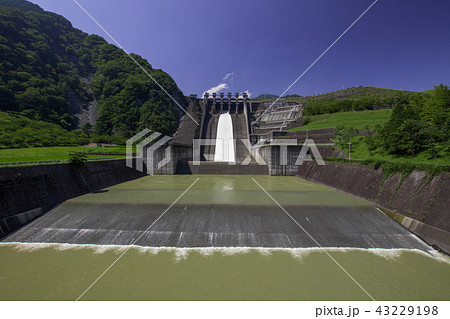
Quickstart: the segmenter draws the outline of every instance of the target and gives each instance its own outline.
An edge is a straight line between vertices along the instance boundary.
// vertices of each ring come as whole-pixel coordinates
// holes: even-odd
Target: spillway
[[[307,234],[315,238],[322,247],[381,249],[401,248],[428,251],[429,247],[388,217],[378,211],[374,206],[363,201],[324,187],[292,177],[254,176],[309,234],[299,228],[297,224],[264,193],[249,176],[237,176],[215,175],[203,176],[162,218],[157,219],[192,182],[197,176],[176,175],[172,176],[150,176],[111,187],[97,193],[92,193],[69,200],[6,238],[2,242],[87,244],[100,245],[127,245],[137,238],[141,238],[135,245],[157,247],[265,247],[298,248],[319,247]],[[154,226],[147,230],[156,220]]]
[[[220,114],[219,121],[217,126],[216,143],[214,161],[217,162],[235,162],[235,147],[233,137],[233,123],[230,113]]]

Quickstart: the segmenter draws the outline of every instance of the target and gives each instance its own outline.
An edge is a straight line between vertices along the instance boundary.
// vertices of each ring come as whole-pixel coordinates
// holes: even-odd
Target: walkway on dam
[[[269,247],[302,248],[319,246],[274,203],[249,176],[205,175],[175,175],[171,176],[149,176],[121,184],[69,200],[4,239],[3,242],[55,243],[108,245],[128,245],[144,234],[135,245],[157,247]],[[402,248],[429,251],[430,247],[368,203],[328,188],[293,177],[253,176],[322,247],[363,248]],[[198,182],[158,220],[161,215],[199,176]],[[154,225],[147,233],[142,233],[156,220]]]

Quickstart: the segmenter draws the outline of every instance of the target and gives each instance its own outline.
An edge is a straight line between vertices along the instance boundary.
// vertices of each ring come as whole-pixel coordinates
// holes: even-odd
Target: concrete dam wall
[[[31,220],[41,215],[56,205],[70,198],[101,188],[144,176],[145,174],[125,166],[125,160],[112,160],[114,161],[89,162],[79,169],[69,164],[0,168],[0,198],[2,199],[0,207],[0,237],[4,236]]]
[[[395,220],[414,233],[418,235],[432,245],[436,245],[448,253],[450,249],[450,202],[448,194],[450,193],[450,174],[446,173],[433,177],[422,171],[414,171],[402,182],[400,173],[386,178],[381,169],[356,164],[327,162],[325,166],[320,166],[312,162],[308,162],[298,168],[297,176],[304,179],[331,187],[361,198],[394,212],[390,213]]]

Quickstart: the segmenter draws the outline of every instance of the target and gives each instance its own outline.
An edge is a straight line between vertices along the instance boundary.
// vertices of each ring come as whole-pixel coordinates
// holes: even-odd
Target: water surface
[[[447,257],[437,254],[427,245],[376,209],[372,204],[325,187],[293,177],[253,176],[303,228],[299,227],[249,176],[200,175],[173,176],[149,176],[69,200],[0,242],[0,300],[75,300],[105,271],[136,238],[141,238],[82,298],[86,300],[369,300],[368,296],[335,264],[322,247],[339,263],[377,300],[449,300],[450,265]],[[197,183],[160,219],[161,214],[198,178]]]

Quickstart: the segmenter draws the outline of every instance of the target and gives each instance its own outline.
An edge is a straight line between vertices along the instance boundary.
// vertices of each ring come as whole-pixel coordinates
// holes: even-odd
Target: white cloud
[[[227,74],[226,74],[222,81],[225,82],[228,80],[231,82],[232,85],[234,79],[233,76],[234,76],[234,72],[232,72]]]
[[[213,93],[217,93],[229,88],[228,84],[226,83],[222,83],[216,86],[211,88],[203,93],[203,97],[205,93],[209,93],[211,95]]]
[[[230,73],[229,73],[224,76],[222,82],[224,83],[221,83],[216,86],[215,86],[204,92],[203,91],[202,97],[204,97],[205,93],[209,93],[210,95],[213,93],[218,93],[222,91],[230,88],[229,84],[232,85],[234,80],[234,73],[232,72]],[[248,97],[250,98],[252,94],[253,93],[248,90],[247,90],[243,93],[247,93]],[[239,97],[242,97],[242,93],[241,96]]]

